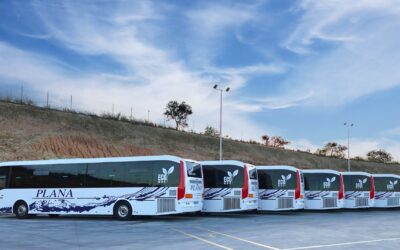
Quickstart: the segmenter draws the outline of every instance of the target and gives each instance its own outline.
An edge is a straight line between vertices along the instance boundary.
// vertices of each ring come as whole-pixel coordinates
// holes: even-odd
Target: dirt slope
[[[95,117],[43,109],[27,106],[0,102],[0,161],[38,159],[82,157],[124,156],[137,155],[170,154],[199,160],[212,159],[218,159],[218,139],[206,136],[141,125],[135,125],[125,122],[109,120]],[[235,159],[257,164],[284,164],[293,165],[303,168],[325,168],[341,170],[345,170],[347,165],[346,160],[316,156],[311,154],[271,148],[263,146],[226,140],[224,150],[226,159]],[[360,161],[352,161],[352,169],[360,171],[390,173],[400,173],[400,166]]]

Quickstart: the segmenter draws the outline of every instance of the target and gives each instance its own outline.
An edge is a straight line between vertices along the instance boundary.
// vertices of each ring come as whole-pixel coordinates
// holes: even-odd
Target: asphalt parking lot
[[[125,222],[106,217],[67,217],[52,218],[41,216],[26,220],[18,220],[11,216],[0,216],[0,249],[169,249],[228,249],[328,249],[400,249],[400,210],[376,210],[348,211],[342,210],[329,212],[294,212],[258,214],[251,213],[239,214],[211,215],[183,215],[160,217],[147,217]]]

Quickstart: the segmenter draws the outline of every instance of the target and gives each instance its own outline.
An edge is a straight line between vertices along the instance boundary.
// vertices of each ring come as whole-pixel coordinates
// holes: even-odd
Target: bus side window
[[[17,166],[12,168],[10,182],[10,188],[29,188],[33,185],[32,180],[32,170],[26,167],[22,166]]]
[[[9,167],[0,167],[0,189],[6,188],[7,187],[7,183],[9,171]]]

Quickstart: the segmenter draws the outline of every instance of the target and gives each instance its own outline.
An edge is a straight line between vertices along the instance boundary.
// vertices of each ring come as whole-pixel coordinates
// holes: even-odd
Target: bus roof
[[[369,178],[372,174],[365,172],[341,172],[342,175],[358,175],[369,176]]]
[[[296,172],[299,169],[295,167],[294,166],[282,165],[269,165],[271,166],[266,165],[264,166],[256,166],[257,169],[262,170],[288,170]]]
[[[335,174],[340,175],[340,172],[334,170],[328,169],[308,169],[306,170],[302,170],[303,173],[324,173]]]
[[[0,163],[0,167],[5,166],[11,166],[34,165],[40,165],[61,164],[66,164],[89,163],[95,163],[118,162],[140,161],[163,160],[167,160],[176,162],[180,162],[180,160],[186,160],[176,156],[166,155],[161,156],[142,156],[120,157],[94,158],[80,158],[62,159],[42,160],[22,161],[18,161],[4,162]]]
[[[399,175],[391,174],[374,174],[372,175],[375,179],[375,177],[388,177],[399,178],[400,180],[400,176]]]
[[[252,165],[240,161],[232,160],[225,160],[221,161],[201,161],[201,164],[204,165],[233,165],[241,167],[244,167],[245,163],[247,165]]]

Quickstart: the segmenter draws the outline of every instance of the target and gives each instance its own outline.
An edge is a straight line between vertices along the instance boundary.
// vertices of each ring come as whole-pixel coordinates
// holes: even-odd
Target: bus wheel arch
[[[129,220],[132,218],[133,214],[133,210],[132,206],[129,201],[125,200],[120,200],[116,202],[113,208],[113,216],[120,220]]]
[[[16,201],[13,207],[13,212],[16,216],[16,217],[20,219],[24,219],[29,217],[29,207],[27,203],[23,200],[20,200]]]

